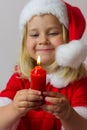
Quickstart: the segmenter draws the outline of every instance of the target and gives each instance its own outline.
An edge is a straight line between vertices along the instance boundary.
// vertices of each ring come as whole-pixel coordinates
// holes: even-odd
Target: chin
[[[55,61],[50,61],[46,60],[40,63],[43,65],[48,66],[49,66],[53,64],[54,62]]]

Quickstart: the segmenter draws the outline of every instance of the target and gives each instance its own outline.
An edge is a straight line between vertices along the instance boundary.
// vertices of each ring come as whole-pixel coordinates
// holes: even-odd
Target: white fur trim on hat
[[[29,2],[24,8],[21,13],[20,18],[19,25],[20,23],[20,30],[22,31],[24,26],[26,23],[27,22],[32,18],[32,16],[43,14],[52,14],[56,16],[59,20],[60,22],[64,24],[67,29],[68,27],[68,19],[67,10],[66,6],[62,0],[29,0]]]
[[[66,44],[61,45],[57,48],[56,53],[56,61],[58,64],[59,65],[65,67],[77,68],[78,67],[82,64],[80,63],[83,63],[87,55],[87,45],[86,45],[82,43],[78,40],[74,40]]]

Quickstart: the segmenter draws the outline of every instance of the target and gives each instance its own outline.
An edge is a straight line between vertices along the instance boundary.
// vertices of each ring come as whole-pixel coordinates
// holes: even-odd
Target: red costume
[[[87,118],[87,113],[86,115],[85,111],[81,113],[81,111],[86,110],[87,112],[87,78],[84,78],[78,81],[73,82],[75,83],[71,83],[66,86],[62,87],[54,86],[54,84],[50,84],[47,78],[47,82],[48,82],[46,87],[46,91],[50,91],[57,92],[61,93],[65,95],[69,101],[70,105],[74,108],[76,108],[77,112],[81,114],[83,117]],[[38,110],[33,110],[29,111],[26,115],[21,118],[18,124],[15,129],[16,130],[62,130],[62,126],[60,120],[58,119],[54,116],[53,115],[46,112],[40,109],[36,109]],[[30,88],[30,84],[29,80],[25,79],[21,79],[17,73],[16,73],[12,75],[12,76],[7,84],[6,89],[4,90],[0,93],[0,97],[9,97],[12,101],[17,91],[23,89],[28,89]],[[50,79],[49,79],[50,81],[52,80]],[[51,78],[53,79],[52,76]]]
[[[69,67],[73,69],[77,69],[83,62],[85,59],[87,55],[87,50],[84,44],[80,43],[80,39],[82,36],[86,26],[86,22],[80,10],[76,7],[74,7],[66,3],[61,0],[30,0],[28,4],[26,5],[21,14],[20,21],[20,29],[22,35],[21,39],[23,39],[23,34],[24,30],[23,30],[26,24],[33,16],[43,14],[51,14],[55,16],[61,24],[65,26],[68,31],[69,37],[69,42],[59,46],[60,47],[56,48],[55,55],[55,60],[58,64],[58,66],[67,67]],[[67,98],[71,106],[82,116],[87,119],[87,77],[79,80],[72,83],[70,83],[66,81],[55,73],[53,74],[47,75],[47,78],[46,91],[58,92],[64,94]],[[15,125],[14,130],[64,130],[61,123],[59,119],[58,119],[54,116],[53,115],[46,112],[41,109],[36,109],[38,110],[31,110],[24,116],[19,120],[18,124]],[[28,79],[24,79],[20,78],[18,74],[16,73],[12,75],[12,76],[7,84],[6,88],[0,93],[0,106],[6,105],[6,104],[11,102],[13,99],[17,91],[24,89],[29,89],[30,87],[30,82]]]

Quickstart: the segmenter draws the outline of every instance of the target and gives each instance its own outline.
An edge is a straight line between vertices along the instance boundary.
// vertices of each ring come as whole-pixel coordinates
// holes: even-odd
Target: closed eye
[[[31,37],[38,37],[40,35],[36,34],[30,34]]]
[[[47,34],[50,35],[54,36],[60,34],[58,32],[55,32]]]

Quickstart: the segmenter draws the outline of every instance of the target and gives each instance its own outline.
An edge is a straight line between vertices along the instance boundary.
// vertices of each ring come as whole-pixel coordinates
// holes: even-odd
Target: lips
[[[39,48],[41,49],[36,49],[36,51],[51,51],[55,49],[53,48]]]

